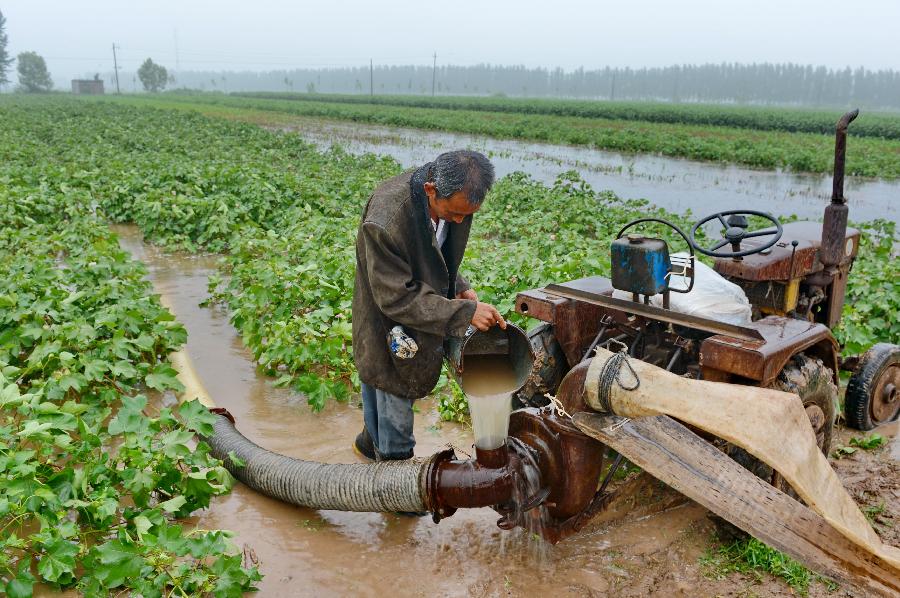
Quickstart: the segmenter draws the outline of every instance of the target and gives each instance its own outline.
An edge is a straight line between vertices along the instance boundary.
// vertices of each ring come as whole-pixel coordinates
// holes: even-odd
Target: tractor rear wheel
[[[833,372],[822,361],[801,354],[793,357],[790,364],[782,370],[772,388],[796,394],[800,397],[815,434],[817,445],[825,456],[829,455],[833,434],[838,402],[838,391],[833,379]],[[796,498],[796,493],[777,471],[773,471],[770,480],[774,486]]]
[[[900,346],[884,343],[879,343],[870,348],[862,357],[856,371],[850,378],[845,397],[845,416],[849,426],[862,431],[870,430],[880,425],[897,419],[900,414]]]
[[[820,360],[799,353],[793,357],[790,362],[781,372],[771,388],[788,392],[798,395],[808,416],[816,437],[817,446],[827,458],[829,453],[833,434],[838,395],[837,388],[833,380],[833,372]],[[774,468],[749,454],[744,449],[731,445],[725,450],[735,461],[758,477],[770,483],[778,489],[799,500],[798,496],[788,482]],[[716,516],[712,516],[719,536],[723,541],[744,538],[747,534],[732,524]]]

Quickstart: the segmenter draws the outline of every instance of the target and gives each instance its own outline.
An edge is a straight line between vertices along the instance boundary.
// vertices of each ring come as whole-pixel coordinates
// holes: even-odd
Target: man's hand
[[[506,329],[506,323],[504,319],[496,308],[489,304],[481,302],[477,302],[476,309],[471,322],[479,331],[486,331],[496,324],[499,324],[502,329]]]
[[[471,289],[470,289],[457,293],[456,298],[459,299],[478,301],[478,297],[475,291]]]

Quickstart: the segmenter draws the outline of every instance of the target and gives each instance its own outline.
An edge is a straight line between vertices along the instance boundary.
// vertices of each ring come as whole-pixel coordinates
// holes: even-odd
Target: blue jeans
[[[411,458],[415,444],[413,429],[414,412],[412,400],[399,397],[362,383],[362,394],[364,423],[373,442],[379,459],[386,460]]]

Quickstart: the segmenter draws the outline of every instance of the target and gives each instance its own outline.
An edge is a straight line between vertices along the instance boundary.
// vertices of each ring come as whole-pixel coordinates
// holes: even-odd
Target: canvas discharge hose
[[[896,567],[900,567],[900,549],[883,543],[847,491],[816,444],[816,439],[801,402],[796,395],[771,389],[684,378],[637,359],[623,361],[630,367],[616,367],[616,361],[628,359],[598,347],[587,372],[584,399],[593,410],[629,418],[666,415],[706,431],[742,448],[778,471],[809,507],[818,513],[835,529],[851,541],[884,559]]]

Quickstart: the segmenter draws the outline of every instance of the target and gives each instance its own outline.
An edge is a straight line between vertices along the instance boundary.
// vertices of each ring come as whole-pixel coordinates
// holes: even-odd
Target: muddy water
[[[433,159],[441,151],[463,148],[475,149],[489,155],[499,177],[514,171],[523,171],[546,183],[552,184],[560,172],[575,168],[595,190],[611,190],[624,199],[644,198],[659,206],[678,212],[689,209],[698,216],[718,211],[740,208],[767,211],[779,216],[796,215],[804,219],[820,219],[830,196],[832,183],[830,175],[793,173],[759,170],[652,155],[632,155],[580,147],[487,138],[468,135],[352,123],[300,119],[297,125],[286,127],[324,148],[336,143],[355,153],[371,152],[393,156],[405,166],[418,165]],[[845,178],[845,195],[849,200],[851,220],[863,222],[882,217],[900,224],[900,182],[850,176]]]
[[[506,356],[498,355],[467,357],[465,361],[465,369],[462,376],[462,387],[468,399],[473,426],[476,447],[483,450],[493,450],[502,446],[508,433],[508,426],[512,405],[512,393],[518,390],[519,384],[510,360]]]
[[[705,519],[705,512],[654,483],[638,480],[641,489],[613,505],[613,515],[630,517],[630,524],[603,524],[603,516],[580,534],[554,547],[536,548],[538,541],[521,530],[503,532],[494,525],[498,516],[490,509],[464,510],[436,525],[428,518],[409,518],[386,514],[346,513],[297,508],[260,496],[238,483],[230,495],[215,500],[210,508],[196,515],[191,522],[201,528],[234,530],[236,544],[256,558],[265,577],[260,586],[262,596],[404,596],[589,595],[632,586],[638,580],[655,578],[662,565],[678,571],[695,566],[699,550],[684,542]],[[300,396],[290,390],[274,388],[269,379],[256,373],[253,360],[222,310],[197,307],[206,296],[206,278],[215,268],[215,257],[168,255],[143,244],[135,228],[117,227],[123,245],[148,266],[150,278],[158,290],[171,298],[177,317],[188,329],[187,349],[199,375],[215,401],[235,415],[238,429],[261,446],[292,456],[331,462],[359,462],[349,446],[361,427],[362,415],[357,400],[347,404],[329,404],[321,414],[311,413]],[[417,455],[426,456],[449,444],[472,454],[472,432],[464,427],[439,423],[432,400],[421,401],[416,419]],[[673,545],[686,554],[686,561],[674,561]]]

